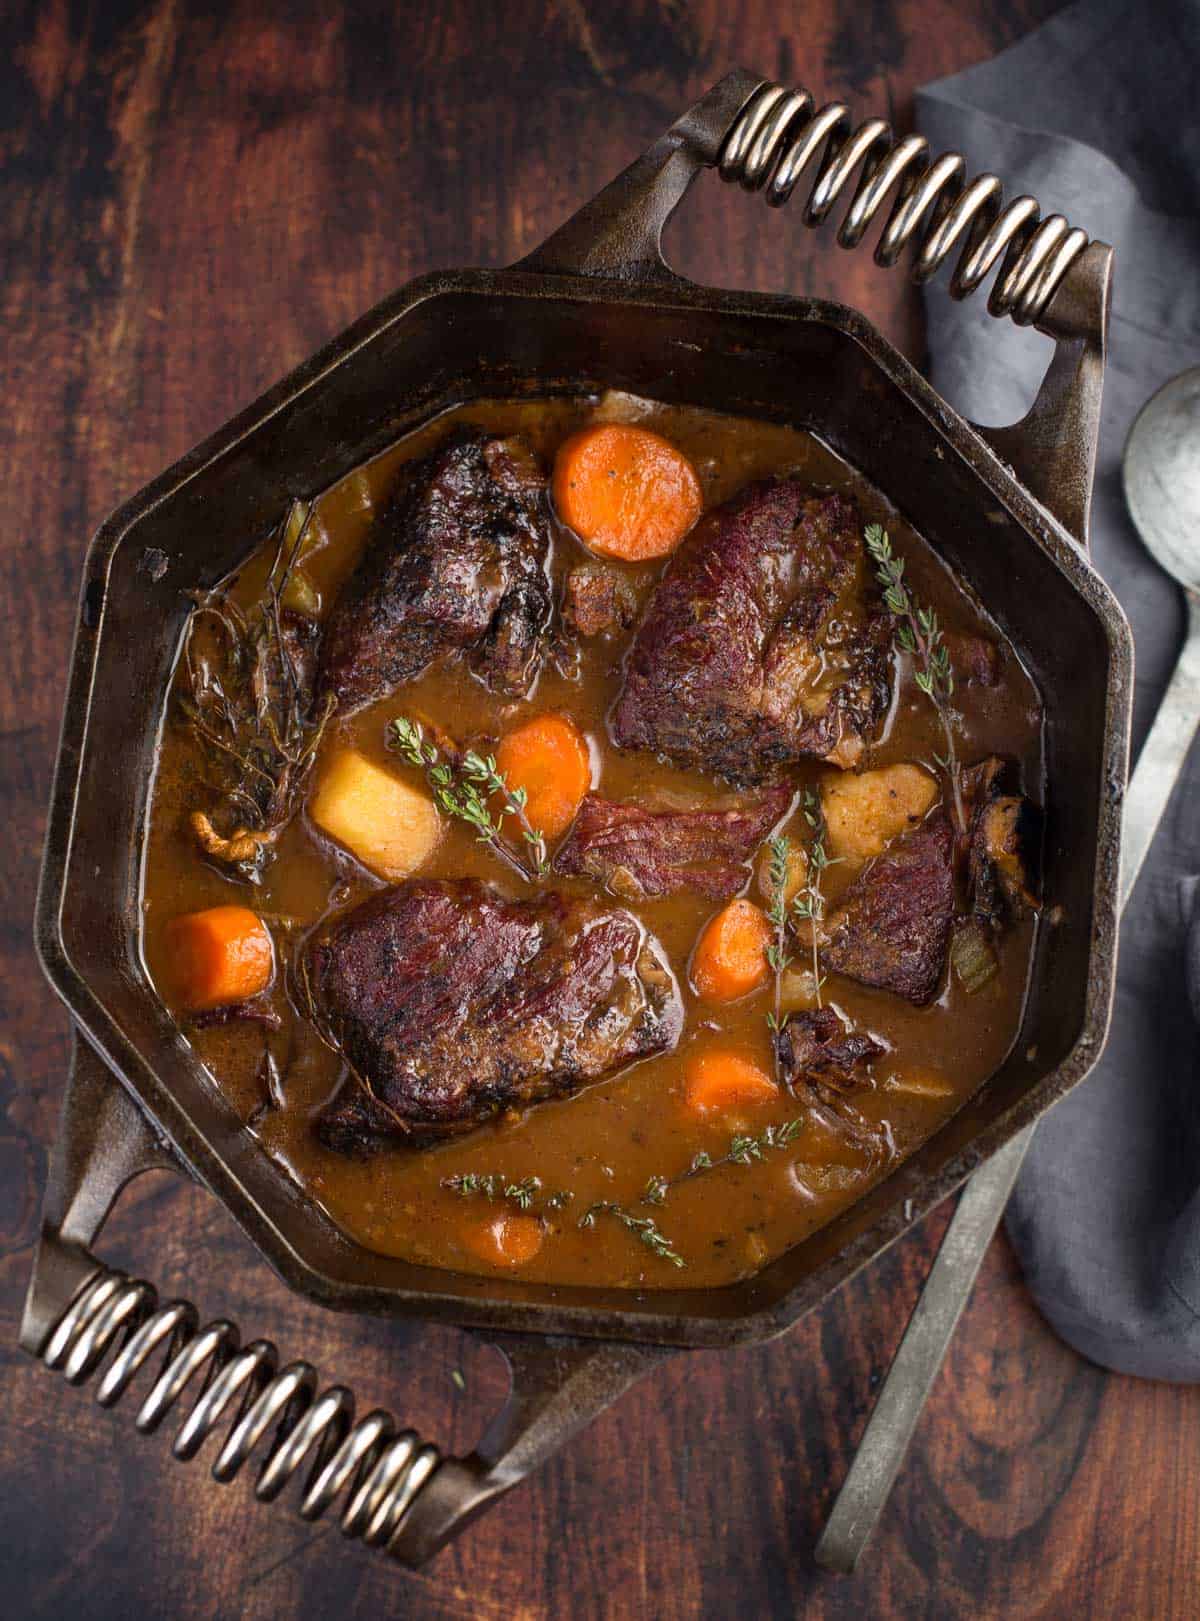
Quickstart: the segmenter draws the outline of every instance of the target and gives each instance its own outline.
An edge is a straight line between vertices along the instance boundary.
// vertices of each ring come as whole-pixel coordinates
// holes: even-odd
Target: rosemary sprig
[[[818,926],[824,917],[825,900],[822,886],[825,870],[836,863],[836,858],[829,858],[825,847],[826,827],[820,796],[811,789],[805,789],[803,803],[803,815],[811,833],[807,856],[808,862],[805,886],[794,897],[791,910],[796,922],[809,921],[812,970],[817,1008],[822,1007],[822,992],[824,981],[819,965],[819,935]]]
[[[652,1217],[639,1217],[619,1204],[608,1201],[602,1201],[589,1206],[580,1219],[578,1225],[585,1229],[594,1227],[597,1217],[602,1214],[609,1215],[627,1228],[648,1248],[657,1256],[678,1268],[683,1268],[687,1265],[683,1258],[672,1246],[671,1242],[660,1230]]]
[[[476,1196],[494,1202],[512,1202],[522,1211],[528,1211],[533,1207],[543,1186],[540,1178],[534,1175],[515,1181],[500,1173],[463,1173],[443,1179],[441,1186],[465,1198]],[[538,1203],[538,1214],[560,1209],[575,1196],[568,1191],[557,1191]]]
[[[957,758],[950,701],[954,693],[954,679],[950,658],[935,611],[918,605],[904,580],[904,560],[894,554],[888,533],[880,524],[869,524],[864,531],[864,539],[882,587],[884,604],[897,622],[895,640],[898,648],[912,657],[915,663],[914,678],[918,688],[932,701],[941,722],[946,742],[946,757],[935,755],[951,786],[955,819],[960,833],[965,832],[966,822],[962,798],[960,767]]]
[[[406,716],[393,720],[387,732],[387,744],[408,763],[422,770],[441,811],[475,829],[479,842],[490,844],[497,854],[510,863],[531,883],[549,874],[549,865],[544,838],[528,821],[525,789],[511,789],[492,758],[470,750],[452,759],[426,738],[421,726]],[[518,823],[528,855],[503,836],[503,821],[509,815]],[[490,801],[498,797],[503,803],[498,815],[493,815]]]

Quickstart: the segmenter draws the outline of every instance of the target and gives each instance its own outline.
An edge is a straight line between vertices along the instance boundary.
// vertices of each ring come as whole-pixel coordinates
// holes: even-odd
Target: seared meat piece
[[[877,1167],[895,1158],[895,1145],[888,1125],[872,1123],[848,1100],[852,1094],[873,1086],[870,1065],[888,1049],[873,1038],[847,1028],[832,1007],[791,1014],[774,1038],[778,1077],[787,1090],[806,1104],[810,1113],[832,1131],[845,1137]]]
[[[831,1094],[843,1094],[860,1089],[869,1078],[865,1073],[874,1059],[884,1054],[886,1048],[871,1037],[846,1029],[838,1015],[831,1007],[791,1014],[774,1038],[780,1078],[792,1092],[802,1083]]]
[[[1041,811],[1023,796],[1002,791],[1009,769],[1005,762],[994,755],[963,772],[963,796],[968,815],[967,880],[973,913],[995,933],[1013,916],[1038,903],[1033,889],[1039,863],[1042,827]]]
[[[537,671],[553,605],[546,567],[548,540],[543,473],[523,440],[493,438],[469,429],[453,436],[429,457],[409,468],[400,489],[375,523],[363,557],[339,596],[323,636],[320,676],[322,691],[334,694],[343,713],[381,697],[420,674],[437,655],[455,649],[467,649],[470,666],[491,690],[514,698],[526,695]]]
[[[820,953],[822,965],[870,986],[894,992],[921,1006],[936,995],[947,956],[954,904],[954,834],[946,812],[939,808],[917,828],[904,833],[863,869],[826,920],[826,942]]]
[[[613,714],[613,737],[619,747],[647,749],[742,784],[765,783],[802,758],[817,758],[850,767],[888,707],[892,629],[864,559],[861,516],[853,500],[841,494],[814,495],[812,488],[792,478],[750,485],[730,502],[705,516],[675,554],[648,604],[627,661],[624,684]]]
[[[615,802],[593,793],[584,798],[569,835],[555,857],[554,867],[560,874],[588,876],[626,898],[663,895],[689,888],[714,899],[726,899],[737,893],[748,877],[746,863],[787,809],[792,797],[791,789],[782,785],[732,810],[651,811],[638,804]]]
[[[629,628],[636,615],[636,597],[628,582],[613,570],[599,565],[582,564],[570,570],[564,586],[563,619],[567,631],[586,639],[602,635],[611,636]]]
[[[545,892],[525,901],[508,901],[474,878],[451,881],[410,881],[381,892],[341,917],[306,950],[303,966],[318,1023],[343,1053],[354,1073],[321,1118],[317,1131],[328,1145],[347,1152],[387,1140],[420,1143],[468,1131],[508,1105],[530,1103],[562,1094],[676,1043],[682,1026],[682,1001],[668,968],[631,913]]]

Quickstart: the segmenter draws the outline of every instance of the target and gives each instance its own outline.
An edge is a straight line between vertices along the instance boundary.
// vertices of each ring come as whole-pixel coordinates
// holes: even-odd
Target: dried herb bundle
[[[258,884],[278,836],[291,817],[334,706],[332,697],[315,708],[312,691],[318,624],[284,605],[313,511],[294,503],[278,534],[274,563],[262,597],[246,612],[221,587],[199,596],[188,626],[183,650],[179,709],[202,750],[215,800],[209,807],[192,811],[191,826],[202,851],[232,876]]]

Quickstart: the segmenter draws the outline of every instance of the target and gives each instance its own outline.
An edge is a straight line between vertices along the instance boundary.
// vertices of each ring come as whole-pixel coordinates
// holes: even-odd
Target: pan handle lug
[[[184,1175],[181,1166],[97,1053],[76,1029],[74,1033],[72,1061],[43,1204],[42,1221],[20,1332],[20,1345],[31,1354],[39,1355],[51,1331],[77,1293],[101,1265],[90,1250],[125,1184],[145,1170],[163,1167]]]
[[[1093,241],[1073,264],[1038,328],[1056,338],[1055,350],[1031,409],[1021,421],[1004,428],[976,428],[977,432],[1013,470],[1020,481],[1083,548],[1087,550],[1091,501],[1098,446],[1111,293],[1113,250],[1105,244]]]
[[[738,68],[724,77],[669,128],[648,150],[514,268],[544,273],[595,276],[627,281],[679,281],[664,260],[660,249],[663,229],[699,171],[717,163],[723,139],[744,106],[763,82],[759,76]]]
[[[465,1458],[445,1460],[414,1504],[388,1550],[403,1563],[416,1567],[427,1561],[497,1501],[553,1455],[638,1380],[674,1353],[666,1348],[562,1338],[531,1338],[527,1336],[489,1336],[510,1365],[511,1385],[508,1400],[491,1423],[475,1452]]]

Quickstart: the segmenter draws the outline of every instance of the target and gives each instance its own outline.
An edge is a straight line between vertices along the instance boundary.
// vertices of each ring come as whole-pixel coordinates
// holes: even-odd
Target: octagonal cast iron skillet
[[[215,1476],[229,1480],[259,1447],[258,1496],[272,1498],[297,1471],[307,1473],[300,1511],[313,1519],[337,1502],[343,1529],[417,1565],[552,1452],[671,1348],[742,1344],[782,1334],[1087,1074],[1102,1048],[1113,989],[1120,805],[1126,778],[1132,654],[1124,617],[1083,553],[1098,424],[1112,251],[1021,198],[1003,207],[991,176],[966,184],[956,154],[933,160],[918,137],[900,141],[877,119],[852,130],[846,113],[736,70],[714,87],[649,150],[528,258],[508,270],[428,274],[383,303],[104,522],[88,552],[39,898],[37,938],[46,972],[74,1018],[76,1045],[22,1330],[22,1345],[78,1383],[104,1367],[97,1398],[111,1404],[144,1369],[139,1429],[154,1429],[185,1395],[190,1403],[173,1449],[190,1458],[214,1430]],[[1029,666],[1045,698],[1048,818],[1044,901],[1057,926],[1040,928],[1023,1026],[1009,1060],[948,1123],[861,1201],[750,1279],[721,1289],[635,1293],[465,1276],[370,1253],[345,1237],[266,1157],[223,1100],[149,983],[138,946],[140,869],[157,740],[192,593],[226,577],[295,498],[308,499],[436,411],[466,399],[613,388],[810,428],[876,485],[976,591]],[[355,1423],[349,1391],[317,1392],[315,1371],[302,1361],[281,1369],[268,1341],[243,1348],[227,1322],[198,1329],[195,1310],[100,1264],[92,1248],[124,1183],[152,1166],[169,1166],[205,1183],[291,1288],[334,1309],[438,1320],[486,1331],[510,1360],[514,1389],[474,1454],[454,1460],[377,1412]],[[963,297],[999,264],[988,306],[1055,339],[1053,358],[1029,416],[1006,430],[979,430],[961,419],[859,313],[830,302],[703,289],[676,277],[659,254],[663,226],[701,168],[719,166],[723,175],[782,203],[807,166],[817,174],[804,217],[813,224],[848,197],[838,240],[850,247],[889,209],[875,257],[887,264],[911,241],[919,277],[957,253],[953,292]]]

